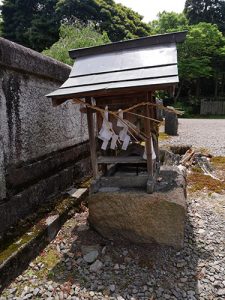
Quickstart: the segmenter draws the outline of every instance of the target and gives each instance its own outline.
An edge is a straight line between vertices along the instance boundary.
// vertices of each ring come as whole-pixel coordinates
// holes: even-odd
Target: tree
[[[45,49],[43,48],[48,47],[58,39],[58,32],[60,24],[59,20],[55,14],[55,6],[58,0],[4,0],[2,6],[3,27],[2,29],[3,33],[3,37],[23,45],[34,49],[39,51]]]
[[[201,78],[213,78],[215,75],[215,61],[222,57],[222,49],[224,48],[225,42],[224,38],[222,34],[218,29],[216,25],[211,24],[202,22],[196,25],[189,26],[189,31],[185,42],[178,47],[179,59],[179,69],[181,80],[181,86],[185,81],[190,83],[195,86],[195,94],[196,98],[199,98],[201,90]]]
[[[3,37],[39,51],[49,47],[59,39],[59,28],[61,23],[77,20],[87,24],[91,21],[95,25],[96,29],[102,32],[106,31],[111,41],[115,41],[150,35],[150,26],[142,21],[142,17],[137,13],[126,7],[116,3],[112,0],[25,0],[4,0],[2,5],[3,27]]]
[[[183,13],[167,12],[164,11],[158,14],[158,19],[151,22],[150,25],[154,34],[161,34],[171,32],[180,31],[188,29],[188,21],[186,17]]]
[[[113,0],[82,0],[84,1],[76,0],[59,0],[57,7],[57,13],[61,15],[61,19],[70,20],[74,18],[86,23],[91,20],[102,32],[106,31],[111,41],[116,41],[149,35],[151,30],[149,25],[143,22],[142,21],[142,16],[128,8],[120,4],[116,4]]]
[[[60,20],[59,16],[55,12],[56,0],[39,0],[39,5],[35,12],[31,21],[30,26],[25,35],[28,37],[30,47],[38,51],[42,51],[44,49],[48,48],[55,42],[59,39],[59,34]]]
[[[94,46],[104,44],[110,42],[110,41],[106,33],[101,34],[95,29],[93,24],[90,23],[85,26],[77,22],[73,25],[65,24],[61,25],[60,30],[60,39],[56,43],[52,45],[50,49],[43,51],[43,54],[47,55],[67,64],[72,65],[74,61],[69,57],[68,50],[79,48]]]
[[[29,43],[25,33],[29,27],[32,19],[35,7],[35,0],[24,1],[20,0],[4,0],[2,6],[3,27],[2,29],[3,33],[3,37],[26,46],[30,44]]]
[[[185,7],[184,11],[191,25],[192,24],[197,24],[200,22],[205,22],[215,24],[218,26],[219,30],[225,33],[225,0],[186,0]]]

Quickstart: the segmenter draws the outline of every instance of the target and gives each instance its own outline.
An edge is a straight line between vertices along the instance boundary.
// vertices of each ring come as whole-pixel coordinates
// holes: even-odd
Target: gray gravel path
[[[103,239],[87,225],[87,212],[80,214],[76,214],[64,225],[55,239],[46,247],[45,251],[30,264],[29,268],[12,283],[3,293],[0,299],[5,300],[45,299],[52,300],[162,300],[225,300],[225,271],[224,258],[225,253],[224,236],[224,218],[225,196],[213,193],[210,197],[206,193],[200,192],[196,195],[189,196],[187,203],[188,209],[185,237],[185,244],[183,250],[177,251],[169,247],[140,247],[129,244],[114,244]],[[83,245],[98,247],[97,254],[92,260],[98,259],[92,264],[87,263],[87,258],[81,254]]]
[[[172,143],[181,144],[190,144],[194,147],[199,148],[204,148],[209,150],[213,155],[218,156],[225,156],[225,119],[179,119],[179,123],[178,136],[174,137],[167,141],[164,141],[163,144],[174,144]]]

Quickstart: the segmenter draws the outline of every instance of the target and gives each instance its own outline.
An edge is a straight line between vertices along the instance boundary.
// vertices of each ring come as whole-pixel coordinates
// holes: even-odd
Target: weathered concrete
[[[78,178],[82,177],[90,168],[86,116],[82,116],[77,105],[66,103],[61,106],[53,108],[51,101],[44,96],[57,88],[65,81],[71,71],[70,67],[55,60],[42,55],[32,50],[0,38],[0,167],[0,234],[20,218],[24,217],[44,201],[46,197],[52,196],[57,191],[69,186]]]
[[[148,194],[143,191],[127,190],[122,189],[116,192],[100,192],[93,194],[89,197],[89,222],[97,231],[105,237],[111,239],[123,238],[131,241],[135,243],[156,243],[163,244],[179,248],[183,247],[184,237],[184,232],[186,208],[186,198],[185,187],[186,189],[185,179],[178,169],[174,168],[166,168],[161,172],[161,176],[166,178],[166,183],[163,178],[161,183],[159,184],[158,191],[152,194]],[[168,176],[171,179],[167,180]]]

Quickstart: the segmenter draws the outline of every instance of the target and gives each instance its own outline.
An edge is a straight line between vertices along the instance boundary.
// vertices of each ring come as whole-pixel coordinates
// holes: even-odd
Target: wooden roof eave
[[[121,96],[121,97],[129,94],[130,95],[140,92],[149,91],[164,90],[177,86],[177,82],[173,83],[165,84],[153,85],[145,86],[124,88],[112,89],[107,89],[95,91],[85,92],[77,94],[66,95],[50,97],[52,98],[52,103],[54,107],[58,106],[69,100],[76,98],[82,99],[81,98],[91,97],[96,98],[94,97],[109,96]]]

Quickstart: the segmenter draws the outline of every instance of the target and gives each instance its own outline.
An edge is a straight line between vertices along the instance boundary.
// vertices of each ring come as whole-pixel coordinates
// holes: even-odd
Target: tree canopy
[[[209,23],[216,24],[220,30],[224,33],[225,33],[225,0],[186,0],[185,7],[184,11],[191,25],[192,24],[197,24],[200,22],[205,22]]]
[[[180,86],[177,97],[183,92],[183,96],[188,94],[198,98],[201,93],[214,93],[215,97],[219,91],[223,89],[224,82],[223,75],[225,68],[225,39],[222,33],[215,24],[203,22],[193,25],[189,25],[186,16],[182,14],[163,12],[158,15],[158,19],[151,22],[152,30],[154,34],[170,32],[182,30],[189,30],[185,42],[182,44],[178,45],[178,60],[179,64]]]
[[[4,0],[2,5],[3,27],[3,36],[8,39],[32,48],[38,51],[48,48],[59,39],[59,29],[61,23],[78,20],[83,23],[91,22],[95,25],[96,29],[107,33],[111,41],[116,41],[145,36],[150,34],[150,26],[142,21],[142,16],[130,9],[120,4],[117,4],[112,0],[38,0]]]
[[[158,19],[151,22],[150,25],[154,34],[161,34],[170,32],[181,31],[187,29],[188,29],[188,21],[186,17],[183,13],[167,12],[164,11],[158,14]]]
[[[40,51],[49,46],[58,39],[58,29],[60,24],[58,18],[55,14],[55,7],[58,0],[4,0],[2,6],[3,27],[2,29],[3,33],[3,37],[28,47],[30,47],[38,51]]]
[[[117,41],[127,39],[134,37],[138,37],[145,36],[150,34],[150,26],[142,21],[142,16],[130,9],[120,4],[116,4],[113,0],[82,0],[84,1],[76,0],[59,0],[57,7],[57,11],[61,18],[69,20],[75,18],[79,19],[83,22],[91,21],[95,23],[99,27],[102,32],[106,31],[111,41]]]
[[[179,49],[180,59],[180,69],[182,77],[188,79],[195,79],[203,77],[208,77],[213,75],[213,67],[212,63],[214,58],[218,55],[218,51],[224,46],[224,39],[222,33],[218,30],[217,26],[212,24],[202,22],[198,24],[190,26],[188,34],[186,39],[184,43],[180,45]]]

